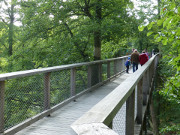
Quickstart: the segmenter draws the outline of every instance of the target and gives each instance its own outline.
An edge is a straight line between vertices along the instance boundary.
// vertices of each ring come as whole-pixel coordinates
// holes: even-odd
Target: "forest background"
[[[139,0],[135,1],[125,0],[44,0],[0,0],[0,9],[1,13],[0,20],[0,72],[3,73],[47,67],[82,62],[111,58],[126,55],[131,53],[132,48],[137,48],[140,52],[145,49],[151,54],[152,50],[161,52],[162,58],[158,68],[159,70],[158,74],[159,80],[157,84],[157,88],[154,93],[155,119],[151,118],[153,124],[151,127],[154,133],[168,134],[178,134],[180,131],[180,119],[177,114],[180,114],[180,82],[180,77],[179,73],[180,69],[180,11],[180,4],[179,0]]]

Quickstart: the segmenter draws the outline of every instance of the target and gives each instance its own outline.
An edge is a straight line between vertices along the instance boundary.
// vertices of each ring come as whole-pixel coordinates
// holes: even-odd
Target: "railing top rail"
[[[80,129],[84,128],[85,130],[84,125],[88,125],[90,127],[91,124],[100,123],[104,123],[105,125],[109,125],[112,121],[112,120],[118,111],[124,103],[132,93],[135,87],[139,81],[143,76],[143,74],[147,71],[151,64],[154,60],[156,56],[155,54],[146,64],[144,64],[141,69],[142,70],[137,70],[136,72],[132,74],[132,76],[126,79],[127,80],[123,82],[108,95],[97,104],[93,107],[81,117],[70,126],[78,133],[80,132],[84,132]],[[95,131],[95,129],[97,127],[93,127]],[[89,130],[91,130],[90,128]]]
[[[38,69],[29,70],[21,71],[14,72],[8,73],[0,74],[0,81],[2,81],[15,78],[29,76],[42,73],[45,73],[57,71],[68,69],[70,69],[86,65],[86,66],[89,65],[93,65],[99,63],[104,63],[116,60],[121,59],[128,57],[129,56],[125,56],[121,57],[115,58],[103,60],[99,60],[91,62],[78,63],[74,64],[64,65],[51,67]]]

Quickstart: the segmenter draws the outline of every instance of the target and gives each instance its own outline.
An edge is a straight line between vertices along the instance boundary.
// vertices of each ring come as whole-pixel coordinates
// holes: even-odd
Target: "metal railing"
[[[98,134],[108,135],[109,134],[113,135],[117,135],[119,129],[119,134],[132,135],[135,133],[135,120],[138,125],[138,131],[142,132],[141,131],[141,125],[143,124],[143,120],[145,112],[144,112],[146,109],[148,100],[149,95],[153,86],[156,68],[159,60],[159,54],[158,54],[149,59],[147,63],[145,64],[128,78],[117,87],[108,95],[97,104],[94,106],[86,113],[71,125],[71,126],[76,133],[80,135],[81,134],[86,133],[87,135]],[[122,126],[118,128],[120,129],[114,128],[114,120],[117,122],[117,121],[121,122],[121,120],[117,120],[117,117],[122,117],[120,116],[124,116],[124,121],[123,127],[125,128],[124,131],[120,131],[122,127]],[[123,114],[118,116],[118,113],[121,112],[121,109],[125,109],[122,111],[126,114],[124,115]],[[136,96],[138,98],[135,98],[135,94]],[[121,124],[120,122],[119,125]]]
[[[13,134],[17,132],[38,120],[50,114],[71,101],[75,100],[75,99],[83,94],[100,86],[107,82],[121,73],[126,69],[124,64],[128,57],[127,55],[123,57],[97,61],[65,65],[59,66],[46,68],[23,71],[14,72],[10,73],[0,74],[0,133],[7,134]],[[93,78],[94,76],[94,72],[98,73],[98,75],[96,74],[97,79]],[[94,83],[93,80],[98,80]]]

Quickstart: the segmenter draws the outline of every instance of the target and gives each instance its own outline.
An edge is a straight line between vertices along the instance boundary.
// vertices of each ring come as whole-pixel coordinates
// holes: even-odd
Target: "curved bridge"
[[[19,135],[80,135],[125,135],[142,134],[147,109],[146,109],[150,101],[151,92],[153,88],[153,84],[157,65],[159,60],[159,55],[157,54],[150,59],[146,64],[141,67],[134,73],[126,74],[124,64],[128,57],[128,56],[105,60],[67,65],[54,67],[15,72],[0,75],[0,135],[10,135],[14,134]],[[95,71],[97,78],[92,78]],[[98,80],[95,84],[93,80]]]

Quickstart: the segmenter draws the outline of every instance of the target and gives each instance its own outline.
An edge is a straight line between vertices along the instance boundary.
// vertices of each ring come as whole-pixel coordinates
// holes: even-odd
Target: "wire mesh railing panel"
[[[50,93],[51,97],[50,106],[52,106],[56,105],[64,100],[68,99],[70,96],[70,70],[63,70],[54,72],[51,73],[51,77],[50,84],[51,84],[50,89]]]
[[[114,74],[114,61],[110,62],[110,76],[113,76]]]
[[[108,80],[107,79],[107,65],[108,64],[104,63],[102,65],[102,81]]]
[[[34,75],[36,76],[23,77],[23,78],[8,80],[7,82],[5,94],[5,129],[7,129],[14,126],[35,115],[39,113],[43,110],[43,81],[44,83],[43,76],[41,75]]]
[[[122,61],[122,71],[126,69],[125,63],[126,61],[125,57],[124,59],[122,59],[121,63]]]
[[[117,72],[120,72],[120,67],[121,65],[120,60],[117,60],[117,68],[116,66]]]
[[[123,105],[116,115],[113,120],[113,130],[120,135],[125,135],[125,128],[126,122],[125,124],[126,120],[126,103],[123,104]]]
[[[88,88],[108,79],[113,76],[120,71],[122,65],[121,64],[122,60],[113,59],[111,60],[106,60],[98,62],[99,61],[80,65],[81,64],[75,64],[67,66],[63,66],[53,67],[45,69],[29,70],[21,72],[6,74],[1,76],[2,84],[3,84],[2,91],[6,90],[5,91],[5,96],[3,91],[2,93],[3,101],[6,100],[0,104],[1,108],[3,108],[1,116],[4,120],[0,126],[1,130],[6,130],[20,123],[29,118],[41,113],[44,109],[48,109],[58,104],[74,95],[79,93]]]
[[[99,73],[99,64],[95,64],[91,66],[92,71],[91,72],[91,79],[92,77],[91,82],[91,86],[95,85],[99,83],[99,76],[100,78]]]
[[[124,67],[124,63],[123,59],[121,59],[119,60],[120,64],[120,69],[119,67],[120,72],[122,72],[124,68],[122,67]]]
[[[87,89],[88,83],[88,74],[87,70],[88,72],[87,66],[83,66],[76,68],[76,94],[77,94],[81,92],[86,89]]]

